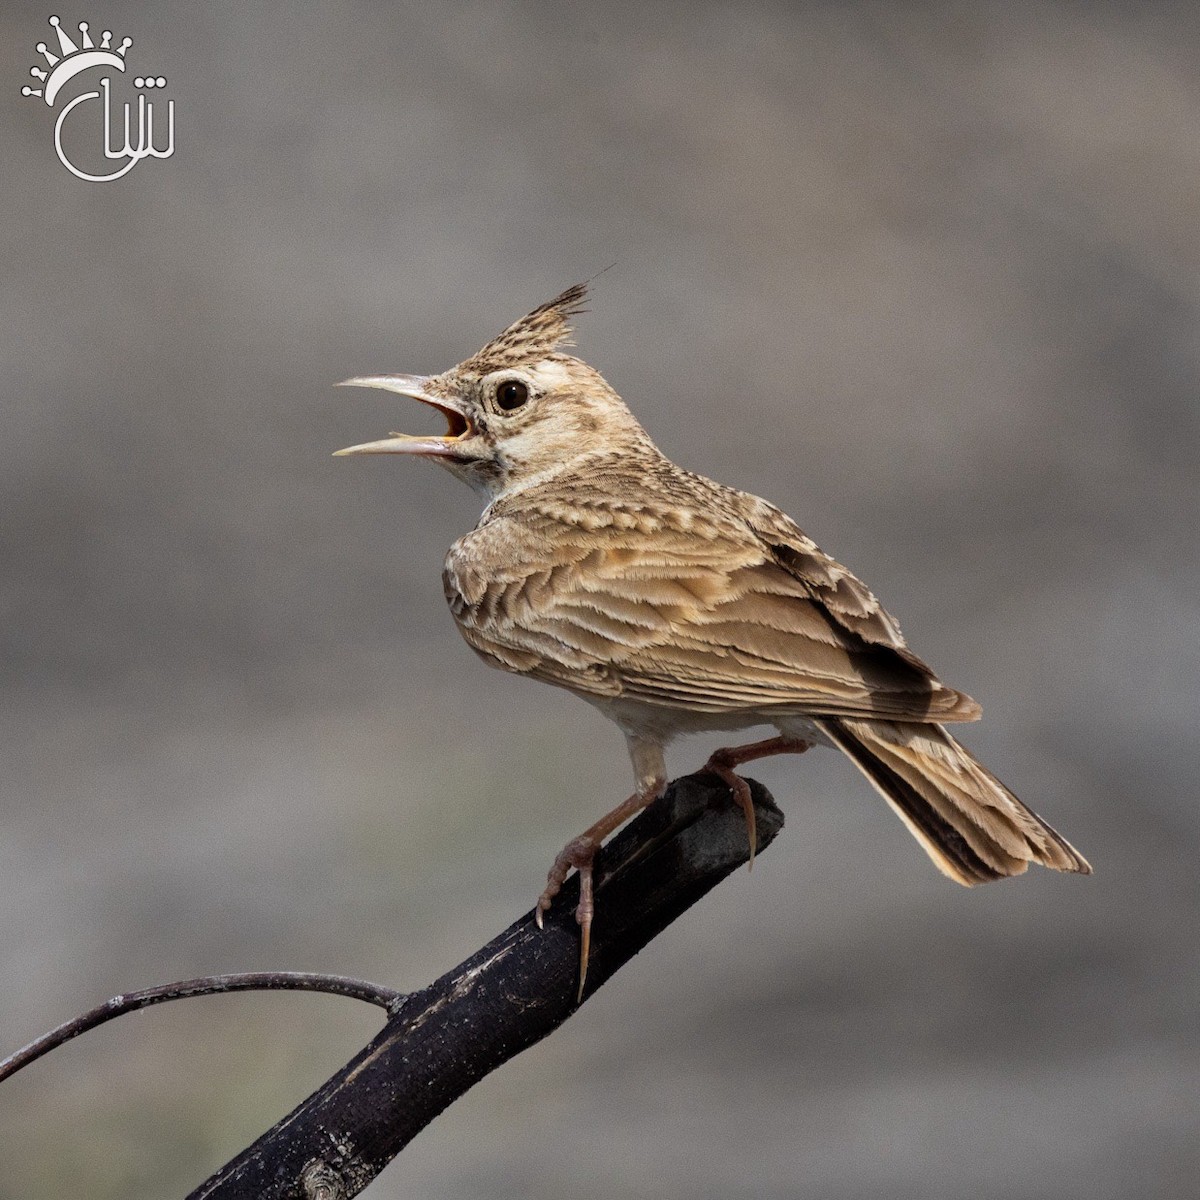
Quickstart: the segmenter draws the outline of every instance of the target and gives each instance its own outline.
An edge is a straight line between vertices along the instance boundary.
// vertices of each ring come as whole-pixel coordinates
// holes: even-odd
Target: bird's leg
[[[779,736],[742,746],[719,749],[712,754],[705,765],[704,770],[715,774],[730,787],[734,799],[745,815],[750,848],[749,869],[753,866],[756,849],[756,823],[754,807],[749,787],[743,778],[735,773],[735,768],[752,760],[784,753],[802,753],[813,744],[802,739]]]
[[[665,767],[661,745],[627,734],[630,753],[638,783],[637,791],[570,842],[559,852],[549,873],[546,886],[535,905],[535,918],[539,928],[543,928],[543,918],[572,868],[577,869],[580,879],[580,898],[575,914],[581,930],[580,966],[577,998],[581,1001],[590,953],[590,933],[595,910],[593,887],[593,866],[596,853],[607,836],[659,797],[665,788]]]

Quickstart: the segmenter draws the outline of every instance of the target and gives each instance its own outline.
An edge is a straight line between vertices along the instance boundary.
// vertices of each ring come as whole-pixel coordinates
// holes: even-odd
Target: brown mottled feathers
[[[840,715],[943,722],[976,719],[979,709],[972,699],[939,683],[930,669],[908,650],[897,625],[860,581],[823,553],[782,512],[759,500],[684,471],[661,457],[624,454],[590,458],[586,470],[510,493],[491,507],[478,527],[450,549],[444,577],[447,598],[468,642],[492,663],[596,698],[611,697],[712,715],[756,711],[764,718],[793,715]]]
[[[958,883],[969,886],[1023,873],[1031,860],[1057,870],[1087,874],[1092,870],[1086,860],[1043,819],[1020,802],[1005,786],[945,730],[936,724],[826,717],[815,723],[853,762],[895,810],[940,870]]]
[[[460,372],[484,375],[494,371],[536,362],[547,357],[560,347],[572,344],[570,318],[585,311],[583,304],[587,290],[586,284],[576,284],[553,299],[539,306],[506,329],[458,367]]]

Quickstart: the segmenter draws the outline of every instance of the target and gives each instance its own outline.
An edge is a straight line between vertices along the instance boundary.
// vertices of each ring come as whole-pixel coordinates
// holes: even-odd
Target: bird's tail
[[[838,717],[814,722],[844,752],[893,807],[943,874],[966,886],[1023,873],[1030,861],[1061,871],[1091,874],[1090,864],[1046,822],[1029,810],[940,725]]]

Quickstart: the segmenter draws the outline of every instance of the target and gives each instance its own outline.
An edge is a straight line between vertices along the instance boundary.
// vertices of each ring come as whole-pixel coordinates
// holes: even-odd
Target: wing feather
[[[823,553],[774,509],[761,532],[749,522],[677,519],[665,511],[650,519],[603,522],[603,506],[588,505],[586,528],[565,519],[561,502],[548,511],[528,501],[520,512],[494,515],[451,549],[444,576],[447,597],[464,636],[478,652],[495,664],[594,696],[626,696],[646,703],[712,713],[762,711],[763,715],[826,714],[944,722],[976,715],[974,701],[938,682],[929,668],[908,651],[897,625],[860,581]]]

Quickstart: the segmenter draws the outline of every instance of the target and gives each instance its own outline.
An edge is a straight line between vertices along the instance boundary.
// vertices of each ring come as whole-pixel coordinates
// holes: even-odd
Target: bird
[[[341,385],[378,388],[418,401],[441,414],[448,428],[440,435],[400,434],[338,450],[337,456],[397,454],[429,459],[472,487],[485,505],[477,525],[450,547],[443,570],[443,593],[465,642],[490,665],[572,691],[613,721],[624,734],[634,774],[634,793],[563,846],[534,909],[539,926],[572,869],[580,876],[580,999],[587,970],[595,905],[592,867],[606,836],[661,795],[666,786],[664,748],[676,735],[774,727],[777,736],[714,750],[704,768],[719,777],[745,815],[752,866],[756,842],[753,802],[737,768],[755,759],[829,745],[841,751],[894,810],[942,874],[967,887],[1023,873],[1031,861],[1061,872],[1092,873],[1086,859],[960,744],[945,726],[979,719],[982,709],[970,696],[945,684],[909,647],[898,624],[863,582],[824,551],[783,511],[765,500],[682,468],[664,454],[601,373],[566,350],[574,345],[573,318],[586,310],[587,284],[576,284],[516,321],[469,358],[440,374],[359,376]]]

